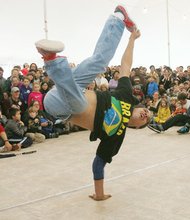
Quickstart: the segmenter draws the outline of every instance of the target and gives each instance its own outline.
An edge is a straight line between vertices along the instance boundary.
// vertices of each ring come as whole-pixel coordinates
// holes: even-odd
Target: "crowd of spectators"
[[[14,66],[9,77],[6,80],[3,75],[4,71],[0,66],[0,152],[8,152],[12,150],[17,150],[31,146],[34,142],[39,144],[49,138],[57,138],[61,135],[76,131],[84,130],[77,126],[53,117],[46,112],[44,108],[43,101],[47,93],[55,85],[43,68],[38,68],[35,62],[29,65],[25,63],[22,68],[19,66]],[[157,68],[152,64],[149,69],[141,67],[131,69],[131,73],[130,78],[133,90],[133,95],[152,112],[151,124],[160,124],[163,128],[168,122],[169,126],[165,130],[175,125],[183,126],[187,123],[188,111],[190,104],[190,65],[185,70],[182,65],[173,70],[169,67],[165,66]],[[112,66],[106,68],[105,72],[98,75],[94,81],[85,89],[105,91],[107,90],[114,91],[117,86],[120,72],[120,66]],[[75,69],[75,64],[71,63],[71,67]],[[185,119],[182,117],[185,115]]]

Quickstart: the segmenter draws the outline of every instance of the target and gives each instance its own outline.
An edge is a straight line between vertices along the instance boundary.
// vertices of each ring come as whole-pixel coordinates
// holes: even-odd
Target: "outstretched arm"
[[[122,57],[121,62],[120,77],[125,77],[123,76],[129,77],[133,59],[133,55],[134,43],[136,39],[140,37],[140,31],[136,29],[131,33],[127,47]]]

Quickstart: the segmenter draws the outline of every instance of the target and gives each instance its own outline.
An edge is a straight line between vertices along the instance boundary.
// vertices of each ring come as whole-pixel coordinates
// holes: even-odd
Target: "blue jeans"
[[[44,104],[46,111],[55,117],[60,117],[66,119],[73,114],[77,114],[82,112],[86,110],[87,105],[87,101],[84,95],[83,91],[87,86],[88,84],[92,82],[99,73],[105,72],[105,69],[114,55],[123,33],[125,27],[123,21],[116,17],[111,15],[106,22],[102,32],[96,45],[94,52],[92,56],[86,59],[81,63],[74,69],[71,69],[68,62],[66,58],[60,57],[53,60],[45,63],[45,68],[49,77],[53,80],[55,84],[55,88],[49,91],[45,97]]]
[[[106,164],[106,162],[101,158],[97,155],[95,156],[97,157],[95,157],[92,165],[93,175],[94,180],[99,180],[104,179],[104,168]]]

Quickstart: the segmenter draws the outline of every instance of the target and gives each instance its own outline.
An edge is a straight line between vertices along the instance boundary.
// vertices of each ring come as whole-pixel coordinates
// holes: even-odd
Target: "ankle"
[[[116,17],[123,21],[124,21],[125,18],[123,14],[119,12],[115,12],[114,15]]]
[[[165,130],[161,124],[159,124],[158,126],[162,132],[163,131]]]
[[[57,59],[57,58],[61,58],[65,59],[68,57],[64,56],[58,56],[55,54],[56,55],[52,54],[52,56],[44,56],[43,54],[42,59],[46,62]]]
[[[46,53],[48,54],[44,54],[42,58],[43,59],[45,60],[43,61],[50,61],[56,59],[57,56],[56,53]]]

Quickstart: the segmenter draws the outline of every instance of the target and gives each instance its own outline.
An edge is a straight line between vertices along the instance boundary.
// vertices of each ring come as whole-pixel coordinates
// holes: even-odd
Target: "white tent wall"
[[[46,0],[48,36],[49,39],[56,39],[61,40],[65,43],[66,47],[64,54],[67,55],[70,62],[78,63],[92,54],[96,42],[105,21],[112,12],[117,4],[122,3],[126,5],[131,16],[136,22],[142,34],[141,38],[136,43],[134,58],[134,66],[138,66],[142,65],[148,67],[152,64],[156,66],[164,65],[168,65],[168,50],[167,25],[166,0],[129,0],[125,1],[109,0],[53,0]],[[37,39],[45,38],[44,23],[44,0],[0,0],[1,9],[0,18],[1,35],[0,46],[0,66],[5,67],[5,77],[9,76],[11,67],[16,64],[21,65],[26,62],[35,62],[40,66],[44,65],[40,57],[35,48],[34,43]],[[171,68],[181,65],[185,67],[190,64],[189,59],[190,43],[189,45],[190,7],[190,0],[168,0],[169,16],[170,50]],[[129,34],[126,30],[114,58],[109,65],[119,64],[121,56],[126,46]]]

